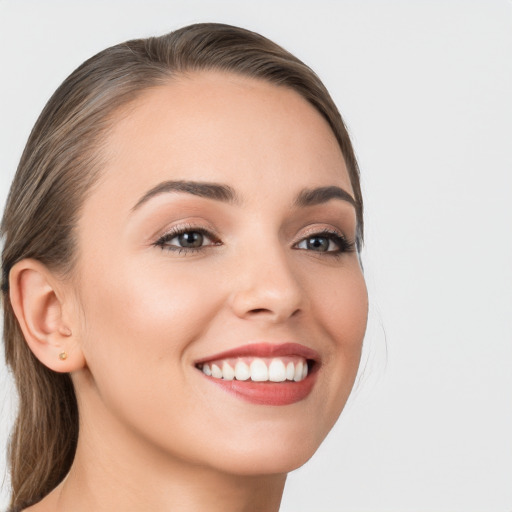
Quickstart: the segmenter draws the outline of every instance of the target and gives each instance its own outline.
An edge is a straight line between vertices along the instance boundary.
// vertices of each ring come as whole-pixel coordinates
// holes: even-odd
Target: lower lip
[[[272,382],[268,381],[264,382],[244,381],[218,379],[204,375],[209,381],[217,385],[226,391],[250,403],[262,405],[272,405],[276,406],[289,405],[300,401],[306,398],[311,392],[316,380],[316,372],[310,374],[303,380],[299,382],[288,381],[282,382]]]

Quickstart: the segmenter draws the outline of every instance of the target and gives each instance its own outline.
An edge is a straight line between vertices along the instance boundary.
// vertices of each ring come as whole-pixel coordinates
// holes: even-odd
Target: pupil
[[[310,249],[320,251],[327,251],[329,246],[329,239],[328,239],[324,237],[313,237],[309,239],[308,238],[307,245],[308,249]]]
[[[198,232],[187,232],[179,235],[179,241],[181,246],[191,248],[201,247],[203,242],[203,235]]]

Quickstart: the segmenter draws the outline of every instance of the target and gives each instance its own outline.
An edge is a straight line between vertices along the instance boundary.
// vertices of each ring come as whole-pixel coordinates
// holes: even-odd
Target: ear
[[[37,260],[25,259],[14,265],[9,274],[10,298],[12,306],[28,346],[39,361],[52,370],[59,372],[71,372],[85,367],[85,360],[82,351],[70,325],[73,319],[65,318],[64,284],[51,273],[46,266]]]

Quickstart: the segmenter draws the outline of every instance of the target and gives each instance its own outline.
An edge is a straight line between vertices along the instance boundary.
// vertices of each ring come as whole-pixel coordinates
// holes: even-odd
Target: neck
[[[286,475],[258,476],[243,476],[224,474],[201,468],[184,468],[179,472],[171,471],[164,474],[155,474],[142,465],[135,472],[132,468],[129,472],[113,465],[109,470],[101,473],[94,469],[76,464],[72,469],[68,477],[57,491],[57,507],[51,510],[80,512],[94,510],[98,512],[117,510],[128,512],[144,510],[160,511],[177,510],[184,512],[204,511],[207,506],[209,512],[251,512],[264,510],[270,512],[278,512],[284,486]]]
[[[286,478],[286,473],[263,475],[247,475],[231,474],[208,466],[195,464],[163,452],[159,448],[140,441],[135,433],[121,429],[111,421],[82,421],[75,460],[67,477],[47,498],[30,510],[36,512],[52,511],[83,512],[93,510],[97,512],[120,510],[127,512],[146,510],[158,511],[178,510],[185,512],[204,511],[206,507],[209,512],[252,512],[257,511],[278,512]]]

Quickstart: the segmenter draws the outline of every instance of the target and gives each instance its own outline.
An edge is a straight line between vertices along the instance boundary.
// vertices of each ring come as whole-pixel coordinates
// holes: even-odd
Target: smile
[[[205,375],[219,379],[245,381],[250,380],[254,382],[279,382],[290,381],[299,382],[305,379],[308,374],[308,365],[307,360],[298,356],[297,357],[267,358],[245,358],[217,360],[209,364],[207,362],[199,367]]]
[[[211,382],[242,399],[252,403],[266,405],[287,405],[300,401],[307,397],[311,391],[316,380],[316,374],[319,367],[319,355],[314,351],[301,345],[292,343],[278,345],[264,344],[251,344],[210,357],[195,364],[196,368]]]

